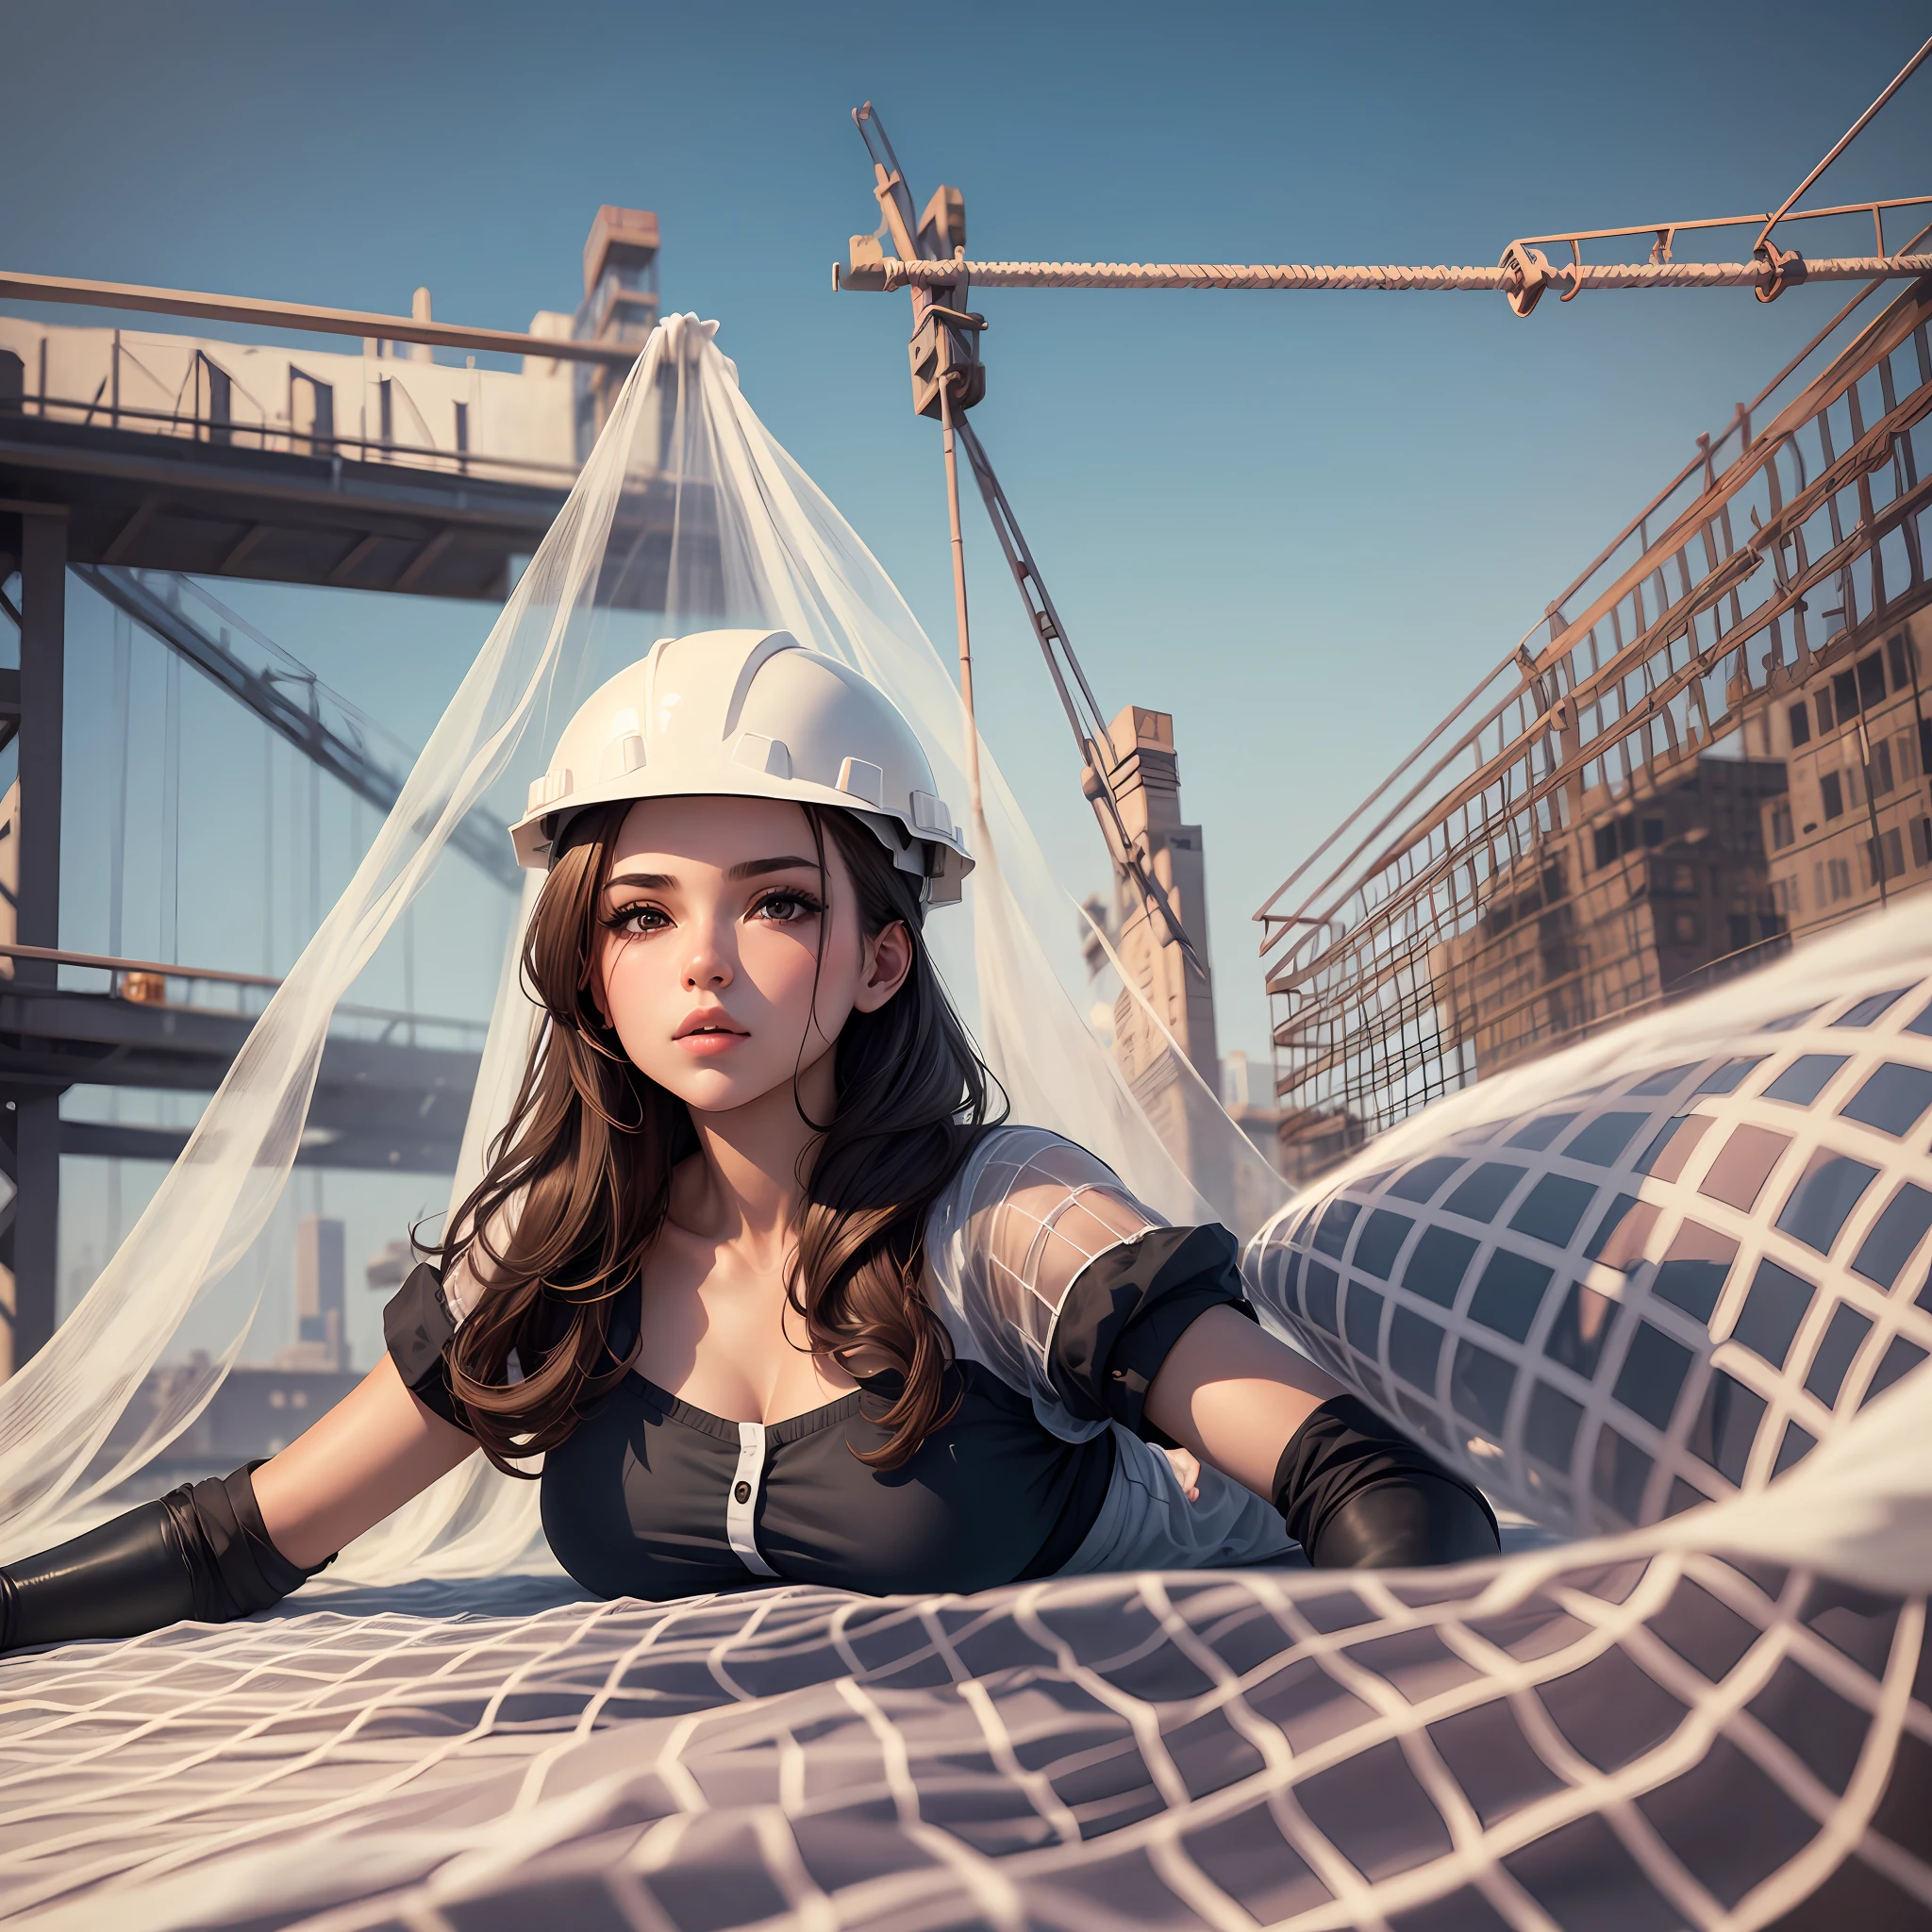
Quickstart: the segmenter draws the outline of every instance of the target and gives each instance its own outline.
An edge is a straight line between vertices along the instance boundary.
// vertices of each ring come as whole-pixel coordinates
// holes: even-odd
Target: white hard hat
[[[562,733],[547,774],[531,785],[525,815],[509,829],[522,866],[547,867],[572,818],[599,804],[668,796],[725,795],[760,797],[852,811],[868,823],[901,870],[923,877],[929,904],[957,904],[973,863],[916,735],[889,698],[856,670],[805,647],[786,631],[718,630],[657,641],[649,655],[608,681],[584,704]]]

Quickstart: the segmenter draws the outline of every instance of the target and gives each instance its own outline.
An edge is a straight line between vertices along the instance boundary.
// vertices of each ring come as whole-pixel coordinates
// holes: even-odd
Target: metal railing
[[[131,427],[143,432],[226,447],[434,470],[459,475],[533,482],[544,488],[567,490],[578,475],[578,466],[394,440],[346,429],[302,430],[262,415],[259,420],[201,412],[195,408],[149,408],[108,401],[107,377],[100,391],[91,399],[30,393],[22,399],[25,414],[102,427]]]
[[[0,969],[0,992],[21,997],[48,997],[77,992],[108,995],[145,1008],[175,1012],[189,1011],[254,1022],[284,981],[279,977],[73,951],[0,942],[0,961],[40,963],[57,968],[55,983],[22,982],[10,963]],[[335,1035],[382,1044],[446,1047],[454,1050],[479,1051],[488,1033],[488,1021],[410,1012],[341,1002],[334,1008]]]

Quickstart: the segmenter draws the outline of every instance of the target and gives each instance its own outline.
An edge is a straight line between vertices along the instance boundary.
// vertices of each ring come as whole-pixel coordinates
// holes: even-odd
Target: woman
[[[0,1646],[130,1634],[184,1617],[214,1622],[268,1607],[364,1530],[478,1449],[507,1472],[541,1453],[543,1526],[559,1561],[590,1591],[662,1598],[784,1579],[878,1592],[971,1590],[1051,1574],[1267,1561],[1298,1541],[1316,1564],[1425,1564],[1493,1554],[1495,1522],[1481,1497],[1252,1321],[1225,1230],[1162,1226],[1093,1156],[1050,1134],[991,1120],[988,1076],[948,1003],[920,936],[926,906],[957,903],[971,862],[913,731],[874,686],[779,632],[733,631],[667,640],[597,692],[572,722],[513,836],[521,861],[548,871],[525,945],[525,979],[548,1017],[488,1171],[436,1251],[385,1311],[386,1357],[352,1395],[269,1462],[184,1489],[0,1575]]]

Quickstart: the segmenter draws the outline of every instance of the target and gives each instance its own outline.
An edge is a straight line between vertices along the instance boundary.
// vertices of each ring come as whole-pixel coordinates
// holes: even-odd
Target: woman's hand
[[[1182,1447],[1163,1451],[1185,1496],[1191,1502],[1197,1502],[1199,1498],[1200,1463],[1193,1454]]]

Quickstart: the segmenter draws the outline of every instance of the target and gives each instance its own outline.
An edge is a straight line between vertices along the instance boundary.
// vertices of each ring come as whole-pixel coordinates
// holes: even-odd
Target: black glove
[[[1290,1441],[1277,1464],[1271,1495],[1312,1567],[1398,1568],[1463,1562],[1494,1556],[1500,1552],[1500,1534],[1493,1513],[1478,1491],[1385,1423],[1358,1397],[1344,1394],[1321,1404]]]
[[[226,1622],[271,1607],[334,1558],[305,1571],[289,1562],[273,1544],[262,1523],[250,1480],[257,1461],[223,1478],[176,1489],[50,1551],[0,1569],[0,1652],[24,1646],[138,1635],[180,1621]]]

